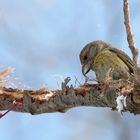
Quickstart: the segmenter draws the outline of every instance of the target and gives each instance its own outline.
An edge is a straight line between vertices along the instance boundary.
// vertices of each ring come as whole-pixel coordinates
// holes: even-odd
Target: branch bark
[[[132,83],[128,81],[120,80],[119,81],[113,82],[109,85],[108,86],[103,84],[85,85],[82,86],[74,89],[75,88],[70,88],[66,87],[66,88],[62,90],[58,90],[50,91],[45,89],[35,90],[23,90],[8,88],[2,87],[4,88],[0,88],[0,110],[7,110],[13,106],[13,102],[20,103],[20,106],[18,103],[13,109],[12,107],[12,111],[31,113],[32,115],[50,112],[64,112],[69,109],[74,107],[83,106],[104,107],[108,107],[114,109],[115,109],[117,105],[116,103],[116,99],[118,96],[119,90],[121,90],[127,86],[127,89],[131,91],[128,96],[126,94],[127,99],[126,100],[127,107],[124,111],[124,112],[128,111],[135,114],[140,114],[140,95],[138,94],[133,94],[136,93],[136,92]],[[137,88],[138,93],[140,89],[138,90]],[[104,96],[101,95],[104,94]]]

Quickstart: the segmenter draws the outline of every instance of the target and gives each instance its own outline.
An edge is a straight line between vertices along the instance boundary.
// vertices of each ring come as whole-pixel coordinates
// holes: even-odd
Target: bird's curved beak
[[[82,72],[84,76],[90,71],[90,66],[91,68],[90,64],[86,64],[82,66]]]

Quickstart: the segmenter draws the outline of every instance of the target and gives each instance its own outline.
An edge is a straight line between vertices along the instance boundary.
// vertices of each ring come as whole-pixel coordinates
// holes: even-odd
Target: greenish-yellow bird
[[[93,70],[95,73],[98,81],[100,82],[104,81],[106,75],[109,70],[111,69],[110,76],[113,80],[123,79],[127,79],[131,77],[132,74],[133,76],[133,70],[134,64],[133,62],[128,55],[124,53],[124,52],[113,47],[109,44],[103,41],[97,40],[99,41],[95,41],[88,44],[83,48],[80,54],[80,59],[82,66],[82,72],[85,76],[90,70]]]

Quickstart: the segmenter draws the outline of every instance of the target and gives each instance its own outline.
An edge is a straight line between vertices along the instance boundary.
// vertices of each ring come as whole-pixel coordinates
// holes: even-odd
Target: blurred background
[[[79,54],[84,45],[94,40],[103,40],[124,51],[131,57],[131,53],[128,47],[124,23],[122,6],[123,2],[122,0],[99,0],[95,1],[91,0],[32,0],[26,0],[0,0],[0,67],[1,69],[5,67],[10,66],[15,69],[14,76],[21,84],[15,86],[20,88],[33,89],[37,89],[45,85],[50,89],[55,89],[59,88],[59,84],[64,78],[68,76],[72,78],[71,84],[72,82],[74,85],[75,77],[82,83],[84,79],[81,72],[81,65],[79,59]],[[0,120],[0,136],[2,140],[39,140],[37,139],[44,140],[97,140],[140,140],[140,124],[139,126],[140,116],[135,116],[129,113],[125,113],[123,117],[117,112],[113,112],[108,108],[82,107],[77,108],[74,108],[63,114],[61,113],[49,113],[33,116],[29,114],[11,112]],[[131,21],[137,49],[140,45],[139,37],[140,35],[140,0],[130,0]]]

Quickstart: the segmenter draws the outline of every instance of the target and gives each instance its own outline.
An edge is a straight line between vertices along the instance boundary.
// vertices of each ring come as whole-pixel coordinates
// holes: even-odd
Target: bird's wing
[[[110,51],[115,53],[128,67],[131,73],[134,73],[134,64],[132,60],[131,60],[129,56],[122,51],[115,48],[109,48]]]

